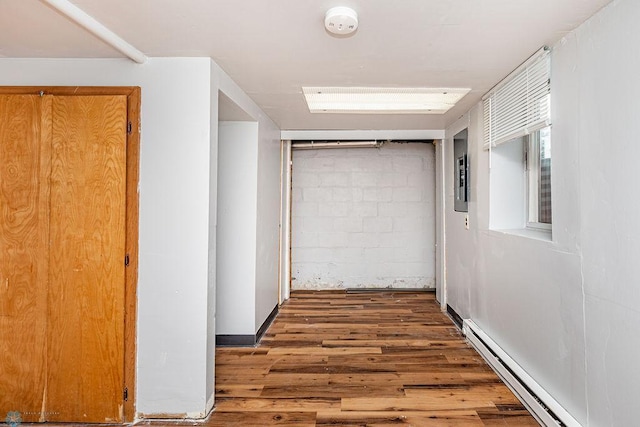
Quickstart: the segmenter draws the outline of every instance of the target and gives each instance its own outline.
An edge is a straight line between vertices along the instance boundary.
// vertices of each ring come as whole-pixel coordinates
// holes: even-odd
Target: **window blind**
[[[488,150],[490,146],[495,146],[515,138],[523,136],[547,126],[550,124],[550,54],[548,48],[543,48],[535,54],[491,90],[484,98],[484,148]]]

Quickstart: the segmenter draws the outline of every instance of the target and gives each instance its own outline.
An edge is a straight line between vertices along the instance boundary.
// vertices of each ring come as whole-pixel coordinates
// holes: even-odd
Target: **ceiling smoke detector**
[[[327,10],[325,17],[325,28],[330,32],[337,35],[347,35],[355,32],[358,27],[358,18],[357,14],[353,9],[346,7],[335,7]]]

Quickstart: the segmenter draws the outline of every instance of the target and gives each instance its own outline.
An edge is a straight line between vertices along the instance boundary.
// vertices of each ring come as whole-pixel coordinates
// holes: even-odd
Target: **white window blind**
[[[523,136],[550,125],[550,56],[548,48],[543,48],[535,54],[502,81],[484,97],[484,148],[488,150],[490,146],[495,146],[515,138]]]

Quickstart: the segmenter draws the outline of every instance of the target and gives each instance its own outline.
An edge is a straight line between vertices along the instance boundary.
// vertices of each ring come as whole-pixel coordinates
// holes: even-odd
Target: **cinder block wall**
[[[388,143],[379,148],[301,150],[293,152],[292,253],[292,289],[365,288],[422,288],[435,286],[435,149],[431,143]]]

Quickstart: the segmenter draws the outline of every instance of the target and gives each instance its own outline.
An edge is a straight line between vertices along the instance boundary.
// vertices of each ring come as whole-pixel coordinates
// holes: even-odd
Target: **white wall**
[[[278,275],[279,255],[280,194],[281,190],[280,179],[280,145],[280,131],[273,123],[270,127],[262,125],[258,144],[257,205],[255,223],[257,223],[256,235],[255,302],[255,310],[254,333],[258,331],[269,315],[278,304]]]
[[[614,2],[552,48],[552,123],[553,157],[552,164],[553,242],[489,230],[490,205],[489,154],[482,149],[482,108],[475,107],[459,122],[447,129],[446,163],[447,195],[447,301],[464,317],[472,318],[584,426],[627,426],[636,424],[634,405],[640,395],[640,342],[635,338],[640,330],[640,289],[637,285],[640,274],[640,226],[633,216],[640,208],[640,201],[632,190],[636,177],[634,161],[640,156],[640,147],[631,136],[640,113],[640,81],[637,77],[640,61],[637,46],[640,41],[640,3],[633,0],[620,0]],[[470,208],[471,230],[465,231],[460,215],[453,212],[451,138],[466,122],[470,124],[472,191]]]
[[[206,59],[151,59],[145,65],[136,65],[127,60],[24,60],[0,59],[0,85],[111,85],[138,86],[142,87],[140,186],[140,231],[138,297],[138,334],[137,411],[141,413],[176,413],[203,414],[205,409],[208,241],[210,118],[210,61]]]
[[[216,335],[252,335],[255,331],[256,228],[258,165],[258,122],[219,122],[218,133],[218,192],[217,273],[216,282],[217,288]]]
[[[280,211],[280,129],[233,81],[219,66],[212,61],[212,74],[217,76],[218,88],[258,124],[258,138],[254,142],[257,146],[257,174],[253,174],[257,181],[253,195],[255,200],[252,223],[255,224],[255,245],[254,268],[255,274],[252,282],[253,292],[254,319],[252,331],[239,333],[242,335],[255,334],[260,326],[266,321],[268,316],[278,304],[278,272],[279,252],[278,254]]]
[[[274,147],[273,136],[279,132],[276,126],[238,86],[210,58],[151,58],[142,65],[119,59],[0,59],[0,85],[49,86],[140,86],[142,90],[141,123],[139,274],[138,283],[137,374],[137,413],[150,415],[167,414],[203,417],[213,406],[215,354],[215,328],[216,226],[218,90],[222,90],[259,123],[259,143]],[[277,254],[277,242],[271,235],[260,238],[267,251],[272,250]],[[274,207],[265,204],[263,214],[277,217],[279,210],[277,200]],[[273,289],[273,301],[277,301],[277,276],[263,284]],[[279,186],[279,181],[267,174],[268,185]],[[272,161],[272,155],[265,155],[266,161]]]
[[[553,108],[578,120],[558,129],[561,138],[571,141],[574,147],[579,147],[580,241],[582,264],[582,288],[586,334],[586,350],[587,390],[589,421],[591,426],[626,426],[638,423],[634,409],[640,397],[640,342],[637,338],[640,330],[640,242],[640,225],[635,217],[640,210],[640,200],[636,186],[638,178],[636,161],[640,156],[637,138],[640,113],[640,57],[638,49],[640,42],[640,2],[632,0],[614,2],[557,47],[558,61],[553,71],[565,79],[567,91]],[[571,164],[577,160],[571,156]]]
[[[330,288],[379,287],[417,288],[435,287],[435,180],[434,145],[422,143],[398,144],[390,143],[376,149],[367,148],[306,150],[295,150],[293,156],[292,252],[292,288]]]

